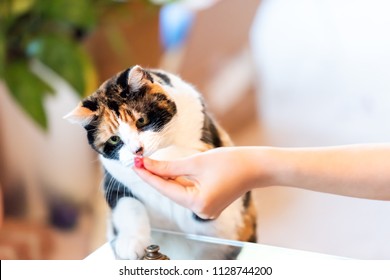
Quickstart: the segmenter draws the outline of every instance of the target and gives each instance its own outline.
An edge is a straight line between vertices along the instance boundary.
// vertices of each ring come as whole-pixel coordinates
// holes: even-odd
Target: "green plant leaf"
[[[81,72],[80,70],[80,74],[83,75],[85,83],[85,89],[84,93],[80,93],[80,97],[83,98],[95,91],[98,86],[98,74],[95,65],[92,61],[92,60],[91,56],[87,55],[83,48],[83,54],[81,57],[83,68]]]
[[[32,10],[32,13],[39,16],[40,22],[44,24],[45,30],[51,32],[68,32],[68,35],[74,36],[74,39],[80,39],[91,31],[97,24],[99,20],[110,7],[119,5],[114,0],[54,0],[50,1],[46,0],[37,0]]]
[[[96,15],[95,13],[96,9],[94,6],[94,0],[56,0],[54,1],[37,1],[37,6],[36,8],[39,12],[50,20],[53,20],[57,22],[61,22],[66,25],[72,24],[74,27],[87,28],[91,28],[95,24],[96,20]]]
[[[42,62],[49,67],[70,84],[80,96],[84,96],[86,88],[85,69],[84,63],[89,59],[87,54],[83,48],[77,43],[65,37],[54,35],[48,35],[40,39],[40,46],[41,46],[37,52],[36,57]]]
[[[0,28],[0,78],[1,80],[4,76],[5,71],[6,55],[6,46],[4,34],[1,29],[1,26]]]
[[[13,16],[17,16],[31,9],[35,2],[35,0],[2,0],[0,3],[0,17],[3,16],[8,16],[12,15]]]
[[[11,95],[29,116],[45,130],[47,127],[47,120],[45,110],[43,104],[43,100],[46,93],[53,90],[44,82],[31,72],[29,65],[24,61],[18,61],[8,66],[4,76],[5,81],[7,85]]]

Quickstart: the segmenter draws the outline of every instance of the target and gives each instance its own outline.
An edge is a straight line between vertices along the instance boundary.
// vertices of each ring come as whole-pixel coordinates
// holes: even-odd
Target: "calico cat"
[[[93,94],[86,98],[72,111],[65,118],[72,122],[80,124],[85,128],[89,144],[98,153],[104,169],[104,195],[111,209],[111,217],[107,236],[118,259],[138,259],[143,256],[144,250],[151,242],[151,228],[245,241],[253,241],[255,234],[255,212],[250,192],[234,202],[215,220],[203,220],[190,211],[166,198],[142,181],[132,170],[135,155],[164,160],[175,159],[219,147],[232,145],[229,135],[209,116],[201,96],[193,87],[175,75],[161,70],[144,69],[138,65],[124,70],[102,84]],[[194,259],[223,259],[232,257],[231,249],[214,250],[206,246],[198,246],[190,249]],[[221,173],[214,176],[223,176]]]

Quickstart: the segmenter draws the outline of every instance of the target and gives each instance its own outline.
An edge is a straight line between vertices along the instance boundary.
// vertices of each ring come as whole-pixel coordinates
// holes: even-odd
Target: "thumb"
[[[155,160],[148,158],[144,158],[143,161],[144,168],[150,172],[156,175],[158,175],[164,177],[175,177],[184,176],[188,175],[189,167],[188,169],[188,165],[184,160],[162,161]]]

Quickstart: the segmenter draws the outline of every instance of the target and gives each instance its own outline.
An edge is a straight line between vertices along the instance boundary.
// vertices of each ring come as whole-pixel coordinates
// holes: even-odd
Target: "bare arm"
[[[390,200],[390,144],[373,144],[371,145],[357,145],[317,148],[285,148],[263,147],[243,147],[221,148],[213,150],[180,160],[168,162],[162,162],[144,159],[144,169],[137,168],[136,172],[146,181],[162,193],[182,205],[191,209],[203,218],[217,217],[222,210],[241,195],[253,188],[273,186],[290,186],[315,191],[362,198],[386,200]]]
[[[271,149],[268,156],[270,169],[269,173],[273,174],[276,185],[296,187],[316,191],[348,196],[363,198],[383,200],[390,200],[390,145],[386,144],[373,144],[371,145],[354,145],[333,147],[317,148],[301,148]]]

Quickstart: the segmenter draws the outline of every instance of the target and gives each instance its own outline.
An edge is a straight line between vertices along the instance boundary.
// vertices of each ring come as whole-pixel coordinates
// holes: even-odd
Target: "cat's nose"
[[[137,148],[135,152],[136,155],[141,156],[143,155],[143,147],[141,146]]]

